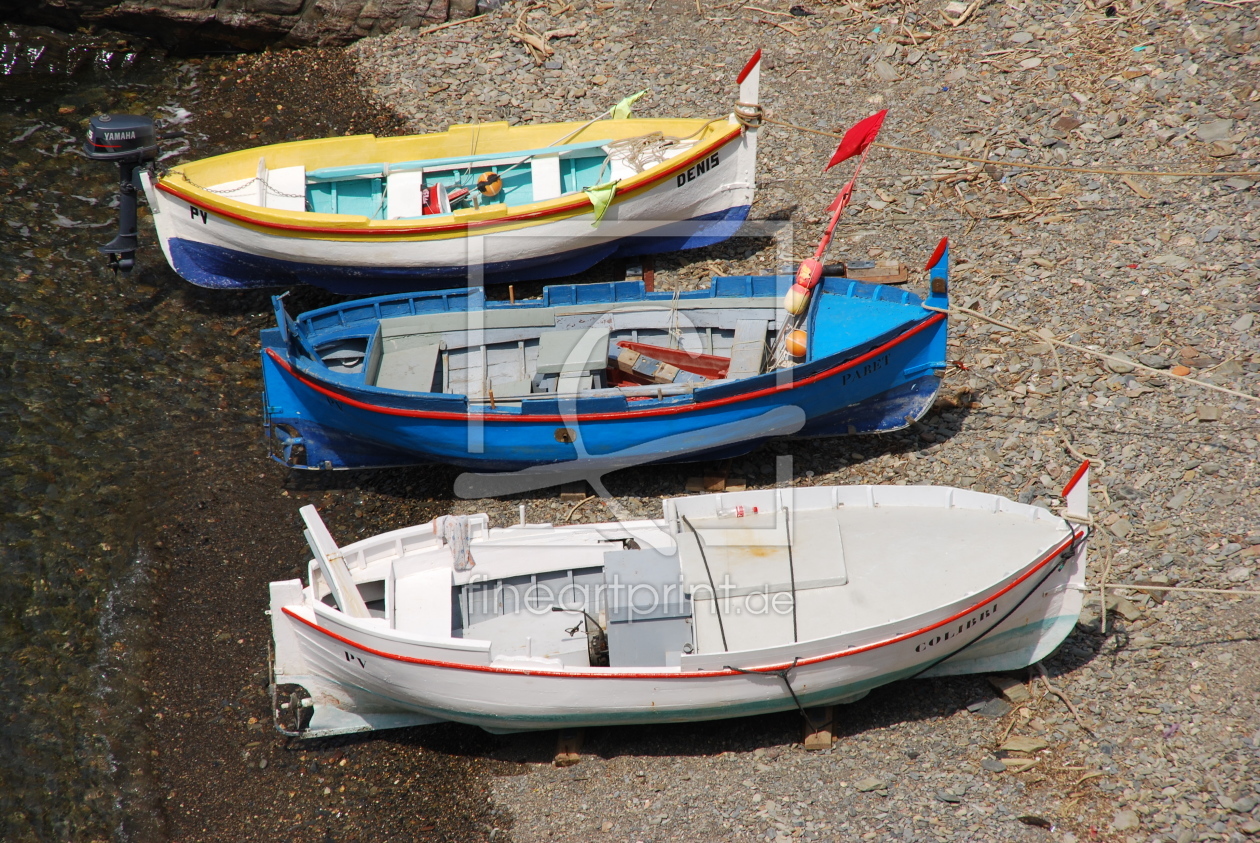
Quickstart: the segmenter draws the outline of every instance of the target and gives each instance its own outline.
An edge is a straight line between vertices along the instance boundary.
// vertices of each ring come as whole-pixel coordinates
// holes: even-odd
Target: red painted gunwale
[[[1090,466],[1090,462],[1088,459],[1083,461],[1069,481],[1064,487],[1060,496],[1066,498],[1068,494],[1072,491]]]
[[[854,359],[808,377],[750,392],[691,404],[620,412],[591,413],[567,415],[549,414],[528,415],[487,412],[475,415],[479,421],[521,423],[535,422],[544,423],[633,419],[653,416],[674,415],[736,403],[808,385],[855,367],[883,353],[946,318],[945,314],[937,313],[880,346]],[[267,347],[266,353],[289,374],[305,386],[323,395],[355,408],[392,416],[446,420],[468,420],[473,414],[385,407],[364,402],[348,397],[305,376],[273,349]]]
[[[335,640],[369,654],[400,662],[469,671],[560,678],[603,679],[678,679],[734,676],[746,672],[765,673],[829,661],[886,647],[933,631],[956,621],[1005,595],[1053,561],[1077,540],[1084,537],[1086,531],[1080,530],[1061,542],[1034,564],[1022,575],[1000,591],[934,624],[876,642],[832,653],[801,659],[795,662],[748,668],[739,671],[726,669],[688,672],[647,672],[625,673],[570,672],[498,667],[487,665],[473,665],[407,656],[374,649],[331,631],[299,615],[286,606],[282,610],[287,616]]]
[[[570,211],[593,206],[586,195],[560,206],[554,206],[544,210],[510,215],[483,220],[474,220],[436,225],[405,227],[326,227],[269,222],[208,204],[179,188],[163,181],[157,183],[157,188],[202,209],[220,216],[266,229],[312,233],[370,237],[377,238],[404,235],[456,232],[501,225],[560,215]],[[614,197],[620,197],[655,187],[742,134],[742,127],[736,127],[696,150],[681,156],[679,161],[656,177],[641,184],[618,185]]]

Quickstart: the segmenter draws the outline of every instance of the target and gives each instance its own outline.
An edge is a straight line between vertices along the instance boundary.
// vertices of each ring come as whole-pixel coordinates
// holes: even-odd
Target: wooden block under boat
[[[855,267],[851,265],[848,269],[847,276],[852,279],[870,283],[895,285],[906,283],[909,279],[909,271],[907,266],[897,261],[876,261],[873,267]]]
[[[584,729],[563,729],[558,732],[556,749],[552,764],[557,767],[566,767],[576,765],[580,760],[580,752],[584,738]]]
[[[580,501],[588,498],[588,487],[586,481],[576,481],[561,485],[560,499],[563,501]]]
[[[808,751],[830,750],[835,740],[834,733],[834,706],[827,706],[805,709],[807,718],[804,722],[805,735],[803,741],[804,749]]]

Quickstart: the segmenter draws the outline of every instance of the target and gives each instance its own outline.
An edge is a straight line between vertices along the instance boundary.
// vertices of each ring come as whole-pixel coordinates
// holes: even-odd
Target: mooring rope
[[[874,142],[870,146],[889,150],[914,153],[943,159],[954,160],[1026,170],[1038,170],[1108,175],[1163,177],[1218,177],[1247,176],[1260,178],[1260,170],[1232,171],[1164,171],[1130,170],[1038,164],[990,159],[951,153],[946,153],[912,147]],[[767,116],[761,106],[736,103],[735,117],[742,126],[755,127],[764,123],[826,137],[840,139],[843,134],[798,125]]]
[[[1041,333],[1028,328],[1004,322],[979,312],[952,304],[948,309],[922,304],[923,309],[944,314],[959,313],[988,322],[1013,332],[1028,335],[1051,346],[1061,346],[1082,353],[1136,368],[1158,375],[1259,403],[1260,397],[1200,380],[1175,374],[1169,371],[1145,365],[1135,361],[1056,339],[1046,333]]]

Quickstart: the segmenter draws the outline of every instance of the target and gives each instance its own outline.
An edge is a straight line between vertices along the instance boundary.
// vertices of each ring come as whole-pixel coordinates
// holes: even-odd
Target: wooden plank
[[[414,392],[432,392],[441,348],[436,344],[429,344],[410,349],[387,352],[383,357],[377,375],[375,385],[379,387]]]
[[[725,309],[774,309],[779,307],[779,297],[722,297],[678,300],[678,311]],[[557,317],[592,313],[601,314],[608,312],[611,306],[609,302],[593,302],[581,304],[554,306]],[[633,309],[652,310],[671,307],[671,299],[657,299],[648,301],[619,303],[618,309],[627,312]]]
[[[553,759],[554,767],[565,767],[572,766],[580,762],[580,753],[584,740],[585,729],[580,728],[574,729],[563,729],[558,731],[556,749]]]
[[[553,330],[544,333],[540,339],[536,371],[541,374],[573,373],[603,370],[607,365],[609,341],[609,329],[602,327],[593,327],[585,330]]]
[[[266,207],[280,210],[306,212],[306,190],[305,167],[300,165],[269,170],[267,173],[266,188],[264,199]]]
[[[410,217],[419,217],[423,215],[422,198],[423,174],[418,172],[394,173],[387,177],[386,199],[387,207],[386,218],[391,220]]]
[[[557,198],[562,194],[561,183],[560,158],[558,154],[538,155],[531,160],[532,186],[533,193],[532,201],[537,202]]]
[[[1031,695],[1023,682],[1006,675],[995,674],[987,677],[990,684],[1010,703],[1014,705],[1021,705],[1031,701]]]
[[[755,376],[761,372],[765,354],[765,341],[767,333],[767,324],[765,320],[741,319],[736,322],[735,334],[732,345],[730,366],[727,373],[727,379],[735,379]]]
[[[762,319],[769,322],[782,312],[769,307],[757,308],[680,308],[673,312],[669,307],[655,306],[649,307],[630,307],[600,314],[557,315],[555,327],[559,329],[586,328],[595,324],[606,326],[615,331],[632,330],[647,330],[668,331],[673,327],[679,327],[685,332],[710,328],[731,332],[737,319]]]
[[[309,546],[327,580],[339,610],[350,617],[365,619],[371,616],[339,548],[313,505],[306,505],[299,510],[306,526],[305,535]]]
[[[697,477],[688,478],[686,482],[686,491],[710,493],[721,492],[728,490],[728,477],[726,471],[722,470]]]
[[[452,636],[452,614],[451,591],[452,567],[430,569],[396,578],[394,586],[394,628],[399,631],[433,638],[446,639]]]
[[[382,337],[390,337],[464,330],[529,327],[550,327],[554,324],[555,308],[510,308],[421,314],[380,319]]]
[[[836,739],[834,733],[834,706],[805,708],[804,734],[803,741],[805,751],[817,751],[830,750]]]

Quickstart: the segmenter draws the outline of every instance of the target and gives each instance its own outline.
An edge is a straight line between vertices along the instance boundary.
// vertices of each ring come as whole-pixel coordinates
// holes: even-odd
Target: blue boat
[[[342,469],[446,462],[478,472],[600,473],[632,465],[725,457],[747,452],[771,438],[865,434],[903,429],[926,413],[935,399],[946,359],[948,251],[938,250],[926,300],[908,291],[837,277],[823,278],[804,314],[791,318],[782,307],[792,276],[717,277],[708,289],[676,293],[646,291],[641,281],[548,286],[538,300],[487,301],[481,288],[412,293],[351,301],[291,317],[275,297],[276,327],[262,331],[265,422],[273,458],[297,469]],[[793,328],[800,356],[776,363],[785,330]]]

